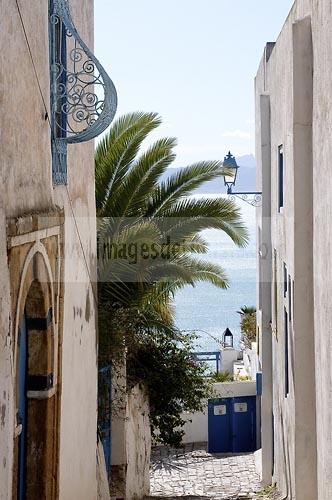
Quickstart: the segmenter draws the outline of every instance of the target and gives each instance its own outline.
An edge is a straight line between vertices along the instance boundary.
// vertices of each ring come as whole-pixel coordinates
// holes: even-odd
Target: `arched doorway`
[[[16,366],[16,442],[15,451],[16,473],[16,485],[13,496],[19,500],[34,500],[39,499],[52,500],[56,498],[57,482],[57,419],[58,399],[54,381],[55,359],[53,317],[51,295],[51,287],[47,281],[33,278],[30,284],[22,310],[17,339]],[[32,268],[43,264],[41,255],[36,254],[32,263]]]
[[[8,449],[4,455],[8,469],[8,479],[12,500],[56,500],[59,495],[60,419],[62,339],[64,301],[63,274],[63,211],[55,211],[21,218],[8,221],[7,238],[11,304],[11,327],[8,341],[10,378],[8,384],[8,408],[7,415]]]

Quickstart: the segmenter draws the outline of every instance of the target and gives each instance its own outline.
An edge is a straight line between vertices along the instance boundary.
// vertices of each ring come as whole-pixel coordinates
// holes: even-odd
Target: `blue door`
[[[256,451],[256,396],[252,396],[250,397],[237,397],[232,399],[232,415],[233,419],[232,423],[233,441],[233,452],[235,453]]]
[[[20,427],[19,432],[18,445],[17,496],[17,500],[25,500],[26,496],[26,465],[27,429],[27,393],[26,389],[27,367],[27,334],[25,316],[20,325],[18,337],[18,400],[17,423]]]
[[[227,398],[209,400],[208,405],[208,450],[212,453],[233,453],[250,452],[256,450],[256,396],[249,396],[245,397]]]
[[[231,404],[231,399],[227,398],[219,399],[208,400],[208,448],[210,453],[228,453],[232,452],[232,427]]]

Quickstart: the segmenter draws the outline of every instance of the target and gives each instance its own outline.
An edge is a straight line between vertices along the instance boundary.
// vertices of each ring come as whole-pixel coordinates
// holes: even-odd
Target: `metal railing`
[[[199,361],[206,362],[214,362],[215,364],[216,372],[218,373],[220,372],[221,364],[221,355],[220,351],[204,351],[200,352],[197,352],[193,353],[194,357]]]

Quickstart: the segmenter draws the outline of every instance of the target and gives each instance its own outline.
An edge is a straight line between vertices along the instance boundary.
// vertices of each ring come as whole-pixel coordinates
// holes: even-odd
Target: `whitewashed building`
[[[0,499],[95,500],[97,496],[96,448],[97,444],[97,353],[96,330],[96,230],[94,184],[94,147],[92,139],[109,124],[115,111],[116,98],[112,84],[86,46],[93,47],[93,0],[36,0],[22,1],[0,0],[1,23],[0,40],[0,149],[0,464]],[[101,86],[104,104],[95,96],[93,84]]]
[[[258,187],[263,192],[263,202],[257,218],[259,247],[258,262],[258,302],[259,352],[263,368],[262,429],[263,479],[266,484],[276,482],[285,498],[301,500],[330,500],[332,496],[332,340],[331,336],[332,314],[331,300],[332,290],[332,61],[332,5],[330,0],[296,0],[277,41],[266,45],[256,78],[256,144]]]

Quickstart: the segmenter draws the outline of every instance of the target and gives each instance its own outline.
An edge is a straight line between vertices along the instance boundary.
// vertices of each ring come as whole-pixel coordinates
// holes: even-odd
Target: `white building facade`
[[[86,121],[95,101],[91,79],[98,69],[86,47],[93,47],[93,0],[37,0],[21,1],[1,0],[0,103],[1,128],[0,137],[0,477],[0,499],[95,500],[97,496],[97,349],[96,326],[96,230],[94,182],[94,143],[85,141],[96,136]],[[104,124],[111,119],[113,108]],[[82,38],[78,38],[76,27]],[[69,6],[73,19],[69,15]]]
[[[301,500],[328,500],[332,498],[332,370],[331,366],[332,346],[331,334],[332,312],[330,301],[332,290],[332,171],[331,167],[332,149],[332,13],[330,0],[296,0],[276,43],[267,43],[256,79],[256,146],[258,187],[263,193],[262,207],[258,210],[257,231],[259,245],[258,260],[258,309],[259,353],[263,368],[262,428],[263,480],[267,484],[275,481],[285,498]]]

